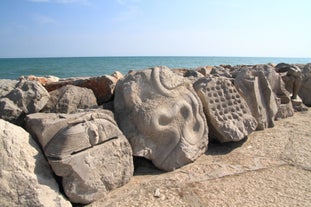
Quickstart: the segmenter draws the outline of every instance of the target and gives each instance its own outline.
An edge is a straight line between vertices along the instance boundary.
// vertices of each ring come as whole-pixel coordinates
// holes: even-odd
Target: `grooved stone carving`
[[[144,157],[151,160],[155,166],[163,170],[170,171],[180,167],[195,160],[206,151],[208,142],[208,130],[205,117],[200,100],[191,85],[190,81],[174,73],[168,67],[156,67],[154,68],[131,72],[124,79],[119,81],[116,88],[115,97],[115,112],[118,123],[121,129],[130,142],[133,150],[133,155]]]
[[[55,174],[62,177],[62,181],[65,192],[69,199],[75,203],[89,203],[103,196],[108,192],[127,183],[133,174],[133,165],[131,148],[127,140],[117,126],[113,118],[112,113],[104,110],[92,110],[73,114],[48,114],[38,113],[27,116],[27,127],[32,133],[36,135]]]
[[[251,114],[249,107],[245,101],[238,92],[234,86],[231,81],[226,78],[221,78],[213,77],[211,78],[203,78],[199,79],[195,84],[194,82],[194,87],[200,98],[202,102],[204,107],[204,111],[209,125],[210,133],[211,137],[216,138],[218,141],[223,142],[238,141],[244,138],[257,128],[257,123],[255,119]]]
[[[258,124],[257,130],[262,130],[269,127],[269,128],[274,126],[275,119],[278,111],[278,105],[276,97],[272,89],[270,84],[265,75],[263,70],[260,68],[242,68],[238,73],[235,78],[234,83],[237,88],[243,95],[250,109],[252,114],[255,118]]]

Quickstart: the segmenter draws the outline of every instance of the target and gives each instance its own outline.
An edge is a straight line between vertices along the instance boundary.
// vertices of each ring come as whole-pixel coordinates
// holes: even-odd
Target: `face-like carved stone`
[[[206,119],[203,112],[201,103],[189,82],[181,76],[174,73],[169,69],[165,67],[157,67],[150,69],[129,73],[126,77],[117,84],[115,99],[115,112],[118,123],[121,129],[132,145],[133,154],[137,156],[141,156],[151,160],[159,168],[168,171],[173,170],[193,161],[206,151],[208,142]]]
[[[103,196],[108,192],[127,183],[132,176],[133,172],[132,152],[131,147],[127,140],[119,129],[113,117],[112,113],[104,110],[92,110],[73,114],[52,114],[42,113],[32,114],[28,116],[26,121],[28,130],[36,135],[55,174],[62,177],[63,187],[68,198],[75,203],[89,203]]]
[[[194,85],[195,89],[202,101],[204,107],[204,111],[208,120],[211,137],[216,138],[218,141],[223,142],[238,141],[244,138],[257,128],[257,123],[254,117],[252,116],[249,108],[243,97],[242,98],[236,89],[229,79],[225,78],[220,78],[215,77],[211,78],[203,78],[198,80]]]

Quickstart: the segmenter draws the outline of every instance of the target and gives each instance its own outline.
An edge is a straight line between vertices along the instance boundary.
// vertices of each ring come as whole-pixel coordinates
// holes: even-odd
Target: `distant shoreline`
[[[168,57],[188,57],[190,58],[195,57],[199,57],[218,58],[275,58],[298,59],[310,59],[311,61],[311,57],[292,57],[272,56],[222,56],[196,55],[149,55],[108,55],[106,56],[47,56],[27,57],[0,57],[0,59],[45,59],[52,58],[50,59],[57,58],[134,58],[141,57],[145,58],[152,57],[159,57],[163,58]]]
[[[166,66],[170,68],[186,68],[188,69],[207,66],[228,65],[249,65],[273,63],[276,64],[283,62],[293,64],[305,64],[311,62],[311,58],[295,58],[261,57],[232,57],[210,56],[107,56],[105,57],[51,57],[29,58],[0,58],[0,79],[15,79],[23,75],[28,75],[43,76],[52,75],[61,78],[84,76],[98,76],[111,73],[118,71],[124,74],[131,70],[138,70],[158,66]]]

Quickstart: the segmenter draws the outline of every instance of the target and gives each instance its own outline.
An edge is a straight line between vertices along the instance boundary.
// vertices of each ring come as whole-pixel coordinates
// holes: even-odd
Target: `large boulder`
[[[168,67],[156,67],[151,69],[147,69],[140,71],[133,71],[127,75],[124,79],[119,81],[116,88],[114,105],[117,120],[120,128],[131,143],[134,155],[144,157],[151,160],[157,168],[167,171],[171,171],[195,160],[206,151],[208,142],[208,129],[205,116],[202,108],[202,104],[199,98],[193,89],[190,81],[174,73]]]
[[[0,98],[5,96],[15,88],[18,82],[17,80],[4,79],[0,79]]]
[[[269,82],[265,75],[264,71],[259,68],[251,68],[247,67],[240,70],[238,74],[237,73],[234,82],[234,84],[245,99],[250,109],[252,114],[255,118],[258,124],[257,130],[261,130],[269,127],[273,127],[278,109],[278,102]]]
[[[50,76],[52,75],[42,77],[38,76],[31,75],[27,76],[21,76],[20,75],[19,80],[23,80],[36,81],[43,85],[48,84],[46,83],[57,82],[59,81],[59,78],[55,76]]]
[[[293,105],[291,101],[291,93],[287,90],[281,74],[277,72],[277,69],[270,65],[255,65],[252,70],[258,71],[262,71],[270,85],[271,89],[273,92],[275,96],[277,102],[278,108],[277,115],[276,113],[275,119],[284,118],[286,118],[294,115],[294,110]]]
[[[202,78],[194,83],[194,87],[200,98],[203,104],[204,111],[206,116],[210,132],[210,137],[216,139],[221,142],[239,141],[247,136],[256,129],[257,123],[254,117],[253,117],[247,104],[243,97],[239,94],[235,87],[228,78],[216,77],[212,77],[208,78]]]
[[[97,109],[71,114],[38,113],[27,116],[26,125],[29,130],[37,137],[55,174],[62,177],[62,182],[65,193],[72,202],[86,204],[105,196],[108,192],[125,184],[129,181],[133,174],[133,161],[131,147],[129,143],[117,126],[114,120],[112,112],[101,109]]]
[[[43,86],[39,83],[35,81],[20,81],[8,92],[1,92],[0,94],[6,94],[0,97],[0,118],[11,122],[17,124],[21,125],[26,114],[29,114],[39,112],[45,105],[49,99],[49,94]]]
[[[309,63],[305,65],[302,71],[302,82],[301,84],[299,93],[298,93],[302,100],[304,104],[310,107],[311,107],[311,63]]]
[[[92,90],[87,88],[83,88],[76,86],[71,85],[67,85],[60,88],[50,92],[50,98],[46,105],[43,109],[42,112],[58,113],[73,113],[80,109],[93,108],[97,106],[96,98]]]
[[[110,101],[113,99],[114,92],[116,84],[123,76],[120,72],[116,72],[111,75],[107,75],[95,77],[85,78],[80,78],[64,80],[57,82],[52,83],[48,83],[44,86],[48,91],[52,91],[58,88],[60,88],[66,85],[73,85],[77,86],[91,89],[94,93],[97,99],[97,105],[101,105]]]
[[[51,170],[48,164],[36,143],[28,133],[22,128],[0,119],[0,198],[0,206],[8,207],[11,206],[24,206],[31,207],[40,206],[62,207],[71,206],[70,202],[64,199],[64,197],[60,194],[59,189]]]

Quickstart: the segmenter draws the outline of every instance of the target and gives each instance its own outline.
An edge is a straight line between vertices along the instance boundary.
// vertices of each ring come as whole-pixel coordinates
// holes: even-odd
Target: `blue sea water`
[[[115,71],[119,71],[125,75],[130,70],[138,70],[163,65],[167,66],[170,68],[195,68],[201,66],[227,64],[233,65],[248,64],[258,64],[275,63],[275,64],[283,62],[288,63],[299,63],[303,64],[311,62],[311,58],[294,58],[252,57],[207,57],[169,56],[160,57],[160,56],[140,56],[136,57],[77,57],[55,58],[0,58],[0,79],[16,79],[20,76],[25,75],[34,75],[38,76],[53,75],[62,78],[82,76],[98,76],[106,74],[110,74]]]

